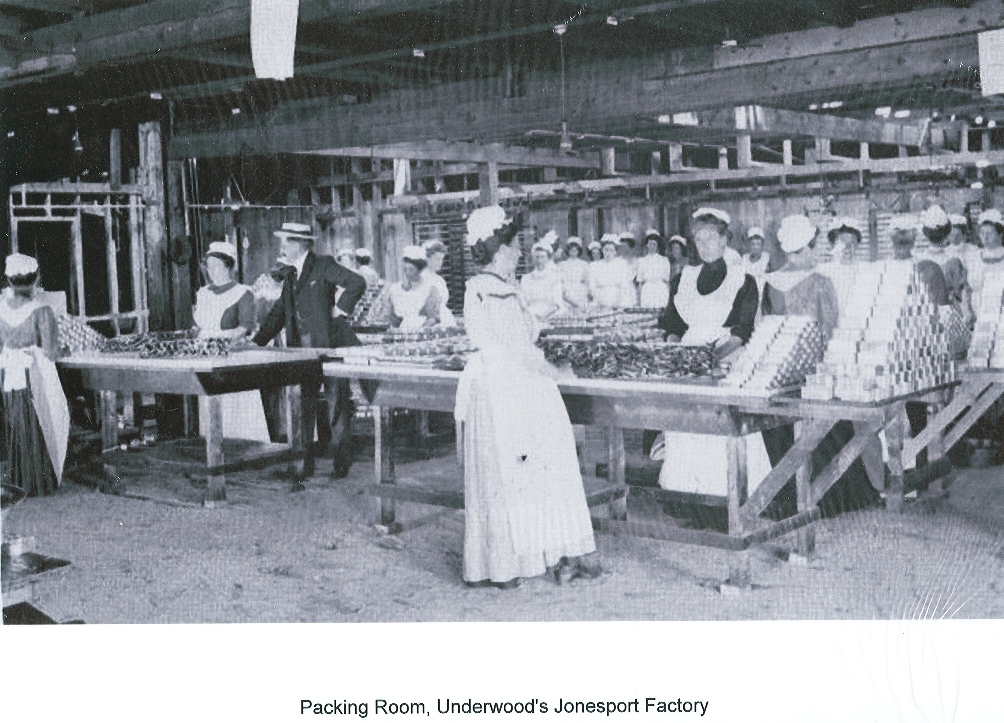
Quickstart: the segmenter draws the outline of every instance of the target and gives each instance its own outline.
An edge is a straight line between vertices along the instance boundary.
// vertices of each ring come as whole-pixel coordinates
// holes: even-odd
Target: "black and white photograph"
[[[715,645],[754,664],[761,651],[728,642],[744,621],[951,622],[1004,620],[1004,162],[1004,3],[999,0],[481,0],[0,0],[0,180],[8,208],[0,217],[0,443],[3,625],[178,626],[321,623],[317,635],[341,636],[355,622],[388,637],[397,623],[459,623],[449,634],[465,641],[486,623],[532,624],[544,640],[571,630],[553,623],[589,623],[582,635],[606,639],[610,622],[714,623]],[[497,688],[521,701],[514,714],[692,715],[721,721],[728,688],[668,701],[644,689],[586,708],[553,688],[534,694]],[[329,715],[470,715],[475,703],[443,689],[420,703],[312,699],[308,690],[283,703],[290,720]],[[923,686],[915,676],[910,720],[986,720],[958,702],[952,685]],[[934,648],[912,675],[955,676]],[[6,642],[4,660],[17,667],[18,647]],[[690,627],[636,628],[641,637]],[[618,654],[601,646],[597,665]]]

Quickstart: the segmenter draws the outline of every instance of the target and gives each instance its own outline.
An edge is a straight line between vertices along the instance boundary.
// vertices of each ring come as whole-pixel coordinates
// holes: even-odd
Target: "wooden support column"
[[[139,125],[140,166],[138,179],[143,189],[143,195],[146,206],[144,220],[144,236],[146,244],[146,259],[148,299],[150,304],[150,330],[163,330],[172,328],[173,322],[170,306],[169,275],[167,265],[168,240],[165,215],[164,176],[162,153],[161,131],[159,122],[150,122]]]
[[[216,470],[224,464],[223,444],[222,396],[210,396],[206,398],[208,417],[205,424],[206,432],[206,449],[208,473],[207,478],[208,487],[206,496],[204,500],[204,506],[210,508],[221,506],[226,501],[225,476]]]
[[[147,308],[146,272],[140,223],[141,217],[141,206],[138,199],[134,196],[130,196],[128,221],[130,240],[130,253],[134,310],[139,311]],[[135,331],[140,332],[148,331],[149,319],[141,316],[137,318]]]
[[[397,196],[405,195],[411,191],[411,171],[410,160],[406,159],[393,159],[394,173],[394,195]]]
[[[558,181],[557,167],[544,167],[542,170],[542,174],[543,182],[548,183],[553,183]]]
[[[107,195],[104,217],[106,248],[106,264],[108,272],[108,287],[110,310],[112,317],[112,323],[116,336],[120,333],[119,319],[118,315],[120,310],[119,287],[117,257],[117,247],[114,235],[113,212],[111,206],[111,197]]]
[[[865,170],[864,166],[868,163],[870,156],[870,150],[868,142],[861,142],[859,149],[859,157],[860,165],[858,174],[859,176],[859,186],[863,186],[865,182]]]
[[[624,436],[623,429],[613,426],[608,426],[607,431],[608,455],[608,483],[613,486],[626,487],[626,462]],[[627,493],[622,496],[611,500],[608,505],[610,519],[621,520],[627,520]]]
[[[393,409],[380,406],[372,407],[374,423],[375,459],[376,468],[375,475],[377,484],[384,485],[395,485],[395,471],[393,423]],[[395,507],[393,498],[380,498],[379,503],[379,510],[376,523],[387,526],[392,525],[395,521]]]
[[[479,166],[479,178],[480,202],[482,206],[494,205],[498,203],[498,164],[495,160],[491,160]]]
[[[909,154],[908,155],[908,150],[907,146],[901,145],[898,148],[898,158],[907,158]]]
[[[727,490],[729,535],[735,538],[742,538],[744,526],[741,516],[741,508],[746,503],[748,494],[746,435],[748,431],[747,426],[744,422],[735,433],[727,438]],[[749,588],[751,580],[749,551],[744,550],[730,556],[728,583],[734,587]]]
[[[357,215],[359,220],[363,202],[362,189],[360,185],[356,184],[351,186],[352,194],[352,205]],[[350,162],[351,166],[351,175],[357,177],[361,175],[362,171],[362,166],[360,158],[353,157]]]
[[[171,246],[180,247],[190,242],[186,220],[183,177],[184,171],[184,161],[169,161],[167,171],[167,198],[169,235]],[[179,265],[170,260],[170,268],[173,329],[189,329],[193,324],[191,281],[188,264]],[[228,231],[232,231],[233,221],[231,214],[225,214],[225,222],[229,222]]]
[[[718,147],[718,166],[719,170],[729,170],[728,155],[728,149],[725,147]]]
[[[793,165],[793,155],[792,142],[789,138],[782,141],[782,165],[789,166]]]
[[[817,161],[821,161],[829,159],[831,156],[831,140],[828,138],[815,138],[815,145]]]
[[[304,458],[308,445],[312,443],[312,439],[307,440],[307,433],[304,427],[304,422],[302,404],[302,387],[298,385],[284,387],[283,394],[283,403],[286,419],[287,442],[295,457],[288,470],[290,476],[293,491],[302,491],[306,473],[306,466]]]
[[[682,170],[683,166],[683,147],[682,143],[670,143],[667,148],[668,170],[671,172]]]
[[[661,174],[663,165],[662,158],[662,152],[657,150],[656,151],[652,151],[650,159],[650,169],[651,175],[657,175]]]
[[[969,128],[968,124],[962,123],[960,131],[960,152],[965,153],[969,152]]]
[[[796,471],[796,490],[797,508],[799,513],[808,513],[813,506],[811,496],[812,455],[810,453]],[[802,556],[807,556],[815,550],[815,530],[810,524],[800,528],[797,532],[797,550]],[[806,426],[805,422],[796,422],[795,427],[796,440],[803,434]]]
[[[887,490],[886,509],[892,512],[899,512],[902,508],[904,497],[904,489],[903,446],[909,423],[906,416],[905,405],[897,404],[890,412],[890,419],[885,429],[890,475],[889,486]]]
[[[981,151],[986,152],[991,151],[991,134],[989,130],[983,130],[981,134]]]
[[[117,129],[111,129],[109,139],[109,184],[112,191],[117,191],[121,187],[122,179],[121,131]]]
[[[737,138],[737,164],[738,168],[750,168],[752,165],[751,142],[751,136],[748,134],[740,134]]]
[[[616,150],[612,147],[602,148],[600,156],[601,160],[601,176],[607,177],[615,175],[616,161]]]

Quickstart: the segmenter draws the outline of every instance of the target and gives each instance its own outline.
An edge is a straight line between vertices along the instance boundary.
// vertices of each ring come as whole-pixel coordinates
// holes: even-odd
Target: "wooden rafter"
[[[310,155],[342,157],[418,160],[434,160],[461,163],[486,163],[492,161],[504,166],[533,167],[557,167],[600,168],[599,156],[593,153],[567,154],[544,148],[530,148],[497,144],[452,143],[437,141],[422,142],[392,144],[369,147],[344,147],[310,151]]]

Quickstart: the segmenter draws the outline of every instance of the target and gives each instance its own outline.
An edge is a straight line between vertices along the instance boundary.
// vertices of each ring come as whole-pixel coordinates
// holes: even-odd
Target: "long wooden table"
[[[209,416],[206,431],[208,493],[204,502],[209,508],[226,500],[225,473],[288,461],[295,481],[302,480],[305,448],[301,408],[301,385],[306,382],[319,382],[323,373],[316,351],[289,349],[252,349],[234,352],[222,357],[158,358],[143,359],[124,355],[92,353],[75,355],[59,360],[58,366],[85,388],[99,392],[101,404],[102,447],[106,453],[118,448],[117,393],[158,393],[206,397]],[[286,449],[229,461],[223,459],[223,427],[221,395],[267,387],[285,387],[288,445]]]
[[[942,402],[953,384],[876,403],[803,400],[791,397],[750,397],[726,388],[693,384],[577,379],[558,382],[572,423],[607,428],[609,487],[589,497],[590,507],[608,503],[611,512],[607,518],[594,518],[594,526],[601,531],[658,538],[743,551],[754,545],[799,529],[799,549],[807,554],[814,546],[813,531],[807,526],[820,517],[818,502],[856,460],[863,455],[873,485],[881,489],[886,481],[876,435],[884,429],[887,440],[891,478],[886,506],[897,511],[902,504],[904,489],[902,454],[904,441],[909,435],[904,406],[911,401]],[[728,533],[630,521],[626,514],[624,429],[653,429],[721,435],[728,437]],[[460,373],[400,364],[388,365],[329,362],[324,364],[325,377],[369,380],[375,389],[373,397],[376,445],[376,482],[368,491],[381,500],[380,523],[394,523],[394,500],[463,508],[463,493],[395,485],[391,411],[395,408],[453,412]],[[752,494],[748,493],[744,435],[795,423],[796,442]],[[812,478],[812,451],[841,419],[854,423],[855,435],[822,473]],[[759,516],[792,476],[796,478],[798,513],[780,522],[766,521]]]

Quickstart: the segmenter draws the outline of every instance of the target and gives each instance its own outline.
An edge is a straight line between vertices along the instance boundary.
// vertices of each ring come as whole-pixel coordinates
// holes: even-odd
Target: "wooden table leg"
[[[812,471],[812,457],[811,452],[796,470],[796,482],[797,508],[799,513],[808,512],[812,507],[811,479]],[[800,554],[807,557],[815,550],[815,531],[812,525],[805,525],[796,531],[797,550]],[[795,422],[795,438],[799,439],[805,428],[805,422]]]
[[[943,435],[939,433],[927,446],[927,461],[928,465],[935,464],[945,456],[944,441]],[[928,425],[932,424],[945,405],[940,403],[929,404],[928,411]],[[928,483],[927,490],[934,492],[939,492],[943,490],[943,483],[940,475],[937,479],[932,480]]]
[[[119,442],[119,436],[117,406],[117,395],[116,391],[102,390],[99,394],[99,409],[101,422],[102,448],[103,454],[111,453],[118,450]],[[103,463],[104,486],[101,491],[106,492],[114,490],[118,484],[119,478],[116,465]]]
[[[900,404],[891,411],[891,418],[885,430],[890,472],[890,479],[887,494],[887,509],[893,512],[899,512],[902,508],[904,496],[904,473],[902,456],[905,433],[908,423],[906,418],[905,405]]]
[[[300,385],[292,385],[283,388],[283,407],[285,411],[288,447],[296,454],[296,458],[289,466],[288,470],[293,491],[302,491],[305,477],[305,464],[306,444],[302,406],[302,390]]]
[[[375,452],[375,475],[377,484],[396,485],[394,464],[393,435],[393,410],[387,407],[379,406],[373,406]],[[395,522],[395,507],[393,499],[380,498],[380,507],[377,518],[377,524],[389,526]]]
[[[877,491],[882,492],[885,488],[885,463],[882,456],[881,440],[876,434],[871,439],[861,455],[861,459],[872,487]],[[868,425],[863,422],[853,422],[854,430],[856,435],[865,433]]]
[[[221,467],[224,461],[223,450],[223,435],[222,398],[218,396],[207,396],[207,405],[208,419],[205,426],[206,434],[207,465],[209,472],[207,476],[208,488],[204,504],[208,508],[218,507],[225,503],[226,498],[225,479],[224,474],[214,474],[212,469]]]
[[[608,482],[611,486],[626,487],[626,462],[624,436],[623,428],[608,426],[607,433],[608,448],[607,452],[608,472]],[[608,504],[609,515],[612,520],[627,520],[627,496],[626,491],[624,495],[612,500]]]
[[[418,414],[418,425],[419,447],[421,456],[424,460],[431,458],[431,449],[429,423],[429,411],[425,410],[420,410]]]
[[[727,437],[727,480],[728,524],[730,536],[741,537],[744,529],[740,513],[742,506],[746,502],[748,494],[746,433],[748,427],[744,422],[737,434]],[[728,583],[735,587],[746,588],[750,586],[751,579],[749,551],[744,550],[730,555]]]

